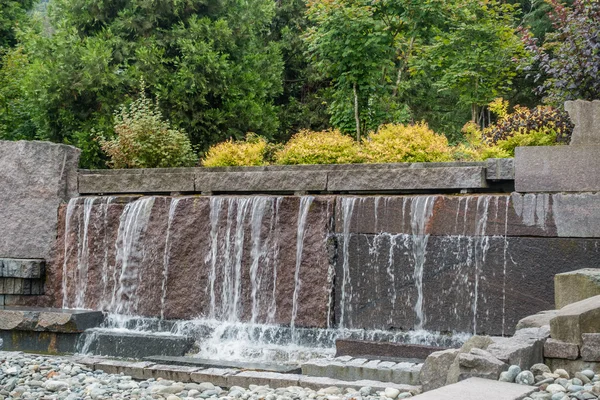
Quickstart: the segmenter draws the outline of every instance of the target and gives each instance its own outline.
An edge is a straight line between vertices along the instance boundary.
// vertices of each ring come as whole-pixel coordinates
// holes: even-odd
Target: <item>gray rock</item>
[[[463,380],[472,377],[476,377],[495,380],[498,380],[500,373],[508,368],[507,364],[498,359],[488,352],[480,349],[474,348],[468,353],[463,353],[458,356],[460,370],[458,380]]]
[[[521,368],[519,366],[515,365],[511,365],[508,369],[508,370],[501,373],[500,376],[499,380],[501,381],[513,383],[517,377],[521,372]]]
[[[543,328],[529,328],[516,331],[514,336],[510,338],[497,338],[495,342],[488,347],[488,351],[494,356],[500,360],[512,365],[519,365],[522,370],[529,369],[532,365],[543,362],[543,348],[544,342],[549,335],[548,331]]]
[[[527,386],[533,385],[535,381],[534,376],[530,371],[521,371],[517,376],[515,380],[516,383],[518,384],[525,385],[529,385]]]
[[[456,349],[447,350],[435,352],[428,356],[423,365],[420,372],[419,378],[424,391],[436,389],[445,385],[446,383],[447,375],[450,368],[459,354],[460,350]]]
[[[582,339],[581,356],[584,361],[593,361],[595,362],[600,361],[600,333],[582,333]]]
[[[530,371],[534,374],[534,376],[542,375],[544,373],[551,373],[551,369],[546,365],[542,363],[536,363],[530,367]]]
[[[80,151],[74,147],[43,142],[16,141],[16,142],[0,141],[0,214],[0,224],[4,233],[0,236],[0,254],[4,257],[49,259],[51,249],[56,240],[58,208],[60,204],[65,202],[77,194],[77,170]]]
[[[544,357],[549,358],[557,358],[574,360],[579,357],[579,347],[577,344],[564,342],[550,338],[551,339],[547,339],[544,345]]]
[[[517,323],[516,330],[528,328],[539,328],[545,326],[549,326],[551,320],[556,314],[558,310],[550,310],[546,311],[542,311],[536,314],[528,316],[522,319]]]
[[[589,332],[600,332],[600,295],[564,306],[551,321],[550,325],[552,338],[558,340],[571,343],[582,344],[582,333]]]
[[[565,306],[600,294],[600,268],[586,268],[577,270],[554,275],[555,287],[555,305],[559,309]]]
[[[589,101],[583,100],[577,100],[573,101],[565,101],[564,106],[575,126],[573,132],[570,145],[575,146],[600,145],[600,100]]]

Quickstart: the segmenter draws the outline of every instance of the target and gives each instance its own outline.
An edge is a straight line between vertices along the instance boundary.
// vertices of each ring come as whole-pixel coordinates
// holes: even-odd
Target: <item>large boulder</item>
[[[600,295],[570,304],[560,309],[556,316],[550,321],[551,335],[553,339],[576,344],[582,345],[582,333],[600,333]]]
[[[485,350],[474,348],[468,353],[462,353],[458,355],[459,369],[458,381],[474,377],[497,380],[502,372],[508,369],[508,365],[494,356],[489,352]]]
[[[487,350],[496,358],[510,365],[517,365],[523,370],[529,369],[532,365],[543,362],[543,353],[544,343],[549,336],[549,330],[546,326],[539,328],[527,328],[516,331],[514,336],[509,338],[493,338],[495,342],[488,346]]]
[[[586,268],[555,275],[554,281],[555,285],[555,303],[557,310],[567,305],[595,296],[600,295],[600,268]]]
[[[424,391],[433,390],[446,385],[447,375],[450,368],[454,362],[460,351],[459,349],[449,349],[447,350],[435,352],[428,356],[421,369],[420,376],[420,381]]]

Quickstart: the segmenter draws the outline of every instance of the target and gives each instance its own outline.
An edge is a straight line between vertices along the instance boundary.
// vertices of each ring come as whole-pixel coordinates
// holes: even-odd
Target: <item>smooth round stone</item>
[[[519,366],[515,365],[511,365],[508,370],[501,373],[500,376],[499,380],[505,382],[514,382],[518,374],[521,373],[521,369]]]
[[[359,391],[359,393],[363,396],[369,396],[371,394],[372,388],[367,386],[365,387],[361,387]]]
[[[564,378],[559,378],[555,380],[555,383],[560,385],[564,387],[565,388],[570,384],[568,380]]]
[[[572,384],[574,385],[583,386],[583,381],[581,379],[577,378],[573,378],[571,381]]]
[[[588,370],[585,370],[581,371],[581,374],[585,376],[589,379],[592,380],[594,378],[595,374],[592,370],[586,369]]]
[[[202,382],[197,386],[197,390],[201,392],[203,392],[209,390],[215,390],[215,385],[209,382]]]
[[[570,379],[570,377],[567,371],[563,369],[557,369],[554,371],[554,375],[555,374],[562,378],[566,379]]]
[[[172,394],[168,396],[167,399],[168,400],[181,400],[181,398],[175,395]]]
[[[566,388],[559,384],[550,384],[546,389],[546,390],[548,393],[553,394],[561,392],[566,392]]]
[[[581,385],[576,385],[572,384],[568,386],[567,389],[569,392],[573,393],[577,392],[585,390],[583,389],[585,388]]]
[[[568,400],[568,395],[565,395],[567,394],[560,392],[562,393],[556,393],[552,395],[551,400],[561,400],[565,399]]]
[[[397,389],[393,388],[386,388],[384,392],[384,395],[388,398],[392,399],[396,399],[400,393],[401,392]]]
[[[516,376],[515,381],[517,384],[526,385],[533,385],[535,382],[534,375],[529,371],[522,371]]]
[[[412,394],[408,392],[404,392],[406,393],[402,393],[396,398],[399,399],[404,399],[412,397]]]
[[[342,392],[338,387],[332,386],[320,390],[319,392],[326,395],[341,395],[342,393]]]
[[[237,390],[234,390],[230,391],[228,395],[233,398],[238,398],[242,397],[243,393],[239,390],[235,389]]]
[[[591,380],[585,375],[580,372],[576,372],[575,374],[575,378],[573,379],[579,379],[582,383],[583,384],[587,384],[591,382]]]

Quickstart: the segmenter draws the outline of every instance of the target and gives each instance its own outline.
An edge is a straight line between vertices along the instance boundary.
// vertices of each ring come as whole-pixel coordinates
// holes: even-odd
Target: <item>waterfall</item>
[[[78,198],[71,198],[68,203],[65,215],[64,249],[63,259],[62,274],[62,308],[68,308],[68,276],[69,248],[69,242],[71,222],[73,215],[77,202]]]
[[[472,304],[473,318],[473,333],[477,335],[477,320],[479,293],[479,283],[483,265],[489,248],[489,236],[486,235],[486,231],[489,211],[490,196],[479,196],[477,199],[477,209],[476,214],[477,216],[475,234],[475,242],[474,251],[475,261],[474,265],[475,269],[475,285]]]
[[[340,318],[339,327],[343,329],[346,327],[346,302],[350,302],[350,312],[351,310],[351,278],[349,264],[349,244],[351,235],[350,232],[350,226],[354,208],[357,198],[342,197],[341,201],[342,217],[342,234],[343,242],[342,255],[343,259],[342,270],[342,282],[340,302]]]
[[[292,316],[290,324],[293,330],[294,329],[298,310],[298,299],[301,286],[300,273],[300,269],[302,260],[304,241],[307,216],[314,198],[311,196],[305,196],[301,198],[298,214],[296,249],[295,269],[294,276],[294,284]]]
[[[119,277],[114,286],[112,299],[109,311],[121,315],[129,316],[134,314],[137,302],[136,290],[142,278],[139,273],[144,259],[145,250],[141,241],[147,227],[152,209],[155,201],[155,197],[144,197],[126,205],[120,218],[117,239],[115,245],[117,254],[115,272]],[[120,273],[117,272],[120,267]]]
[[[173,222],[179,201],[182,199],[178,198],[173,198],[170,203],[168,215],[168,219],[166,232],[165,245],[163,256],[163,278],[161,288],[161,301],[160,318],[164,320],[164,313],[165,305],[167,294],[167,289],[169,266],[170,261],[171,239],[171,231]]]

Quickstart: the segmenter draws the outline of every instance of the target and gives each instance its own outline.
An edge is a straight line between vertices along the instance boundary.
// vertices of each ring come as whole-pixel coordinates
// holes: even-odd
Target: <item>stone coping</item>
[[[170,193],[179,192],[211,194],[216,193],[295,193],[299,192],[330,193],[350,192],[377,193],[402,192],[436,190],[457,191],[465,189],[478,190],[488,189],[494,182],[511,181],[514,176],[513,159],[491,159],[484,162],[412,163],[270,166],[252,167],[186,168],[171,168],[116,170],[80,170],[78,177],[79,194]]]
[[[44,274],[45,260],[41,259],[26,259],[4,258],[0,258],[0,278],[13,278],[36,279],[43,278]]]
[[[104,319],[104,314],[100,311],[78,310],[70,310],[46,308],[14,307],[0,307],[0,330],[13,330],[47,332],[74,333],[80,333],[87,329],[96,327],[100,325]]]

